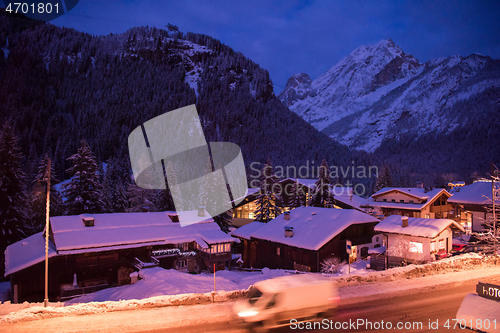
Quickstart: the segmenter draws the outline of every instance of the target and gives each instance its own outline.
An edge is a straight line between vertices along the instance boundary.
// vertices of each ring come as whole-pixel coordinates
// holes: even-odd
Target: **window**
[[[404,203],[404,200],[400,200],[400,203]]]
[[[220,253],[224,252],[224,244],[218,244],[218,251],[216,252]]]
[[[387,199],[383,199],[383,202],[387,202]]]
[[[397,201],[394,199],[392,199],[391,202],[393,202],[393,203]]]
[[[436,247],[436,243],[437,242],[434,241],[430,242],[430,252],[432,253],[437,251]]]
[[[409,200],[409,203],[412,204],[415,202],[413,200]]]
[[[176,265],[177,269],[181,269],[187,267],[186,262],[186,260],[178,260]]]
[[[280,255],[280,248],[278,247],[277,246],[276,253],[279,257]]]
[[[423,244],[420,242],[416,242],[410,241],[410,242],[409,252],[418,253],[423,253]]]
[[[444,239],[440,239],[439,242],[439,250],[444,250],[445,248],[445,243]]]
[[[436,200],[434,203],[434,206],[438,206],[441,205],[441,201],[440,200]]]
[[[225,245],[224,243],[224,252],[230,252],[231,250],[231,248],[230,243],[226,243]]]

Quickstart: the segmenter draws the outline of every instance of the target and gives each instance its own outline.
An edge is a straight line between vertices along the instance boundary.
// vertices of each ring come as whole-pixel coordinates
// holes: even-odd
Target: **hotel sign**
[[[478,283],[476,287],[476,291],[479,296],[493,300],[500,301],[500,286],[479,282]]]

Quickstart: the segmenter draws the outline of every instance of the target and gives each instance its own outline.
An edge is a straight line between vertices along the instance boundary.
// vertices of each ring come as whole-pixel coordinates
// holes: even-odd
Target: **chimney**
[[[290,211],[288,211],[284,213],[284,220],[290,220]]]
[[[179,215],[177,214],[170,214],[168,215],[171,220],[171,221],[176,223],[179,222]]]
[[[403,228],[408,227],[408,217],[406,216],[402,216],[401,218],[402,222],[402,226]]]
[[[83,217],[82,215],[82,220],[86,228],[87,227],[93,227],[94,225],[94,219],[93,217],[88,215],[84,215]]]
[[[199,206],[198,211],[198,217],[204,217],[205,215],[205,206]]]
[[[417,182],[416,183],[416,188],[424,188],[423,183],[424,182],[419,181]]]
[[[284,227],[285,231],[285,237],[293,237],[293,227],[286,226]]]

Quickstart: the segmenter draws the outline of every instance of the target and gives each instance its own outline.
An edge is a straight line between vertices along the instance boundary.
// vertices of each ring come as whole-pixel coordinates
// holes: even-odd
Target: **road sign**
[[[352,242],[350,240],[346,240],[346,252],[349,254],[351,254],[352,250],[351,247],[352,249]]]

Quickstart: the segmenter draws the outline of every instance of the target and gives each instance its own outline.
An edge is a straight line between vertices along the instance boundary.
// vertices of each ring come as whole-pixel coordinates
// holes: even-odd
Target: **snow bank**
[[[120,311],[171,306],[203,304],[212,302],[212,293],[204,293],[202,294],[184,294],[164,296],[159,296],[138,300],[137,299],[116,301],[95,302],[76,304],[68,306],[64,306],[60,303],[55,304],[51,303],[49,307],[44,307],[40,302],[35,306],[12,312],[4,316],[0,317],[0,323],[13,323],[15,322],[66,316],[71,315],[83,315],[96,314],[115,311]],[[239,298],[246,296],[249,290],[240,290],[231,292],[219,291],[215,294],[215,302],[222,302]]]
[[[205,273],[195,275],[181,272],[173,269],[168,270],[157,267],[140,270],[141,280],[134,284],[113,288],[106,289],[90,294],[75,298],[65,303],[70,304],[93,302],[116,301],[124,300],[141,299],[159,296],[170,295],[194,293],[207,293],[212,291],[214,286],[214,281],[213,274]],[[260,272],[220,271],[216,272],[216,289],[228,291],[241,290],[245,290],[258,281],[286,275],[286,272],[281,270],[274,270],[264,269]]]
[[[479,329],[485,332],[500,332],[500,302],[498,301],[491,300],[478,296],[477,294],[471,293],[465,297],[456,315],[456,319],[460,320],[460,323],[465,324],[469,327],[471,322],[474,329]]]

